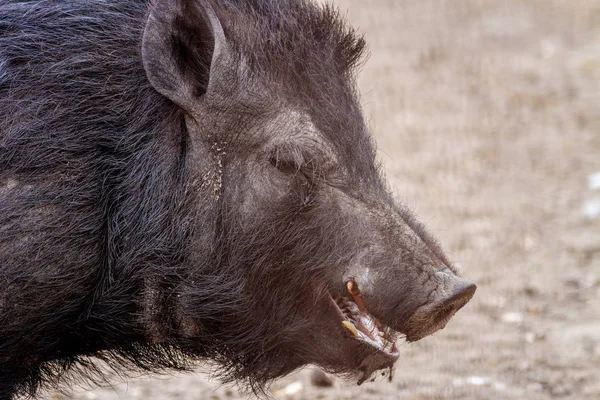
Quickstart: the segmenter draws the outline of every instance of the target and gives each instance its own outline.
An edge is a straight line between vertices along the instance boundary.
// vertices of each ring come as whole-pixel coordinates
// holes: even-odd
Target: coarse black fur
[[[0,396],[10,390],[33,393],[43,380],[55,381],[70,367],[97,352],[114,365],[151,370],[188,367],[184,345],[174,342],[147,344],[139,300],[146,281],[156,281],[167,304],[174,287],[190,277],[190,252],[203,252],[193,257],[207,261],[194,267],[201,292],[193,294],[202,305],[197,319],[227,326],[230,333],[211,343],[222,327],[210,328],[193,347],[196,356],[217,358],[221,361],[254,364],[246,373],[261,382],[271,376],[261,376],[269,367],[236,348],[252,348],[262,340],[250,321],[242,338],[222,316],[251,314],[253,305],[241,303],[243,282],[228,269],[217,267],[225,247],[214,223],[216,207],[200,207],[184,193],[190,176],[186,168],[186,138],[179,111],[149,85],[140,60],[140,45],[148,4],[144,1],[8,1],[0,6],[0,174],[4,188],[18,182],[18,191],[2,191],[0,219],[0,371],[13,371],[0,379]],[[252,57],[257,68],[271,68],[270,58],[286,59],[285,51],[294,50],[294,62],[317,68],[322,56],[335,56],[337,67],[347,68],[356,61],[363,43],[344,30],[336,15],[300,1],[260,1],[227,3],[230,18],[243,17],[245,25],[254,27],[253,37],[235,44]],[[204,221],[202,228],[215,233],[205,249],[190,249],[191,221]],[[166,330],[173,325],[164,314]],[[263,247],[249,241],[257,249]]]
[[[310,344],[329,340],[316,327],[328,329],[327,322],[313,320],[329,312],[328,293],[339,290],[346,267],[356,262],[358,250],[377,248],[385,235],[397,235],[407,249],[398,258],[381,249],[365,259],[398,268],[408,263],[423,272],[433,257],[447,267],[448,261],[406,210],[394,204],[377,172],[374,149],[360,113],[353,84],[353,71],[364,50],[364,41],[346,26],[334,9],[299,0],[232,0],[211,2],[228,40],[228,67],[216,84],[219,93],[210,93],[215,35],[203,14],[183,13],[171,34],[171,55],[180,74],[188,80],[203,110],[196,115],[162,94],[147,79],[147,69],[161,66],[142,62],[142,44],[148,13],[168,0],[70,0],[2,0],[0,10],[0,400],[21,394],[34,395],[41,384],[63,383],[68,379],[102,379],[102,372],[89,357],[100,358],[119,371],[187,369],[206,359],[217,363],[223,379],[242,380],[258,392],[265,383],[310,361],[342,373],[357,367],[329,345],[319,350],[324,359],[318,360]],[[384,210],[396,216],[367,235],[363,214],[378,222]],[[389,300],[379,313],[400,324],[398,301]],[[422,297],[412,298],[401,315],[404,319],[433,291],[433,287]],[[321,138],[305,137],[298,126],[316,126]],[[310,115],[310,124],[290,122],[289,115]],[[189,8],[202,0],[180,0]],[[407,294],[409,283],[400,283]]]

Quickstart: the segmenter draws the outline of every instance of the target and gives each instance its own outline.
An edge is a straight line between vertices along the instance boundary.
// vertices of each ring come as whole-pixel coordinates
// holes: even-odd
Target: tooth
[[[346,283],[346,287],[348,291],[352,296],[356,296],[360,294],[360,292],[357,285],[354,281],[349,281]]]
[[[345,329],[347,329],[354,337],[358,337],[358,332],[356,328],[352,322],[345,320],[341,322]]]

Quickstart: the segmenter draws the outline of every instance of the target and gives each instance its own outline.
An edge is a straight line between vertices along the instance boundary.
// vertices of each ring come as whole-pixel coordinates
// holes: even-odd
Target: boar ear
[[[155,0],[151,5],[142,40],[142,58],[147,77],[154,88],[189,113],[193,112],[194,107],[198,101],[208,90],[215,77],[216,64],[223,61],[227,47],[222,26],[208,0]]]

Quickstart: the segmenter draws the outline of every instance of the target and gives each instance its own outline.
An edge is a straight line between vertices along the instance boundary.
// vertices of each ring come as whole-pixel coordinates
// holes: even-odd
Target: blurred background
[[[389,181],[399,198],[411,206],[441,241],[450,258],[463,266],[463,275],[479,284],[475,298],[440,332],[415,344],[403,344],[393,383],[382,380],[361,386],[333,378],[331,387],[317,387],[311,381],[311,368],[285,378],[273,385],[273,397],[287,399],[600,399],[600,0],[336,0],[352,24],[365,34],[372,53],[359,78],[365,111],[379,147],[381,159]],[[90,392],[81,387],[65,394],[47,394],[54,399],[232,399],[253,398],[239,393],[235,387],[222,387],[205,373],[167,377],[142,377]]]

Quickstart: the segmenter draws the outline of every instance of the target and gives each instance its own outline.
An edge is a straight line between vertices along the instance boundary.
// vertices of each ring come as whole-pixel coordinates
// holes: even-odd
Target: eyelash
[[[303,163],[299,164],[298,162],[285,160],[286,159],[277,158],[276,156],[272,156],[268,159],[272,166],[273,166],[283,173],[296,176],[300,175],[308,181],[313,181],[313,176],[312,163]]]
[[[301,166],[295,163],[296,162],[291,162],[280,159],[274,156],[272,156],[268,159],[272,166],[283,172],[290,173],[294,173],[298,172],[302,170]]]
[[[302,200],[302,208],[309,207],[314,203],[314,194],[313,190],[314,186],[311,173],[310,172],[310,164],[298,164],[297,162],[285,160],[272,155],[269,159],[270,164],[281,172],[286,174],[295,176],[299,175],[303,178],[303,186],[306,191]]]

